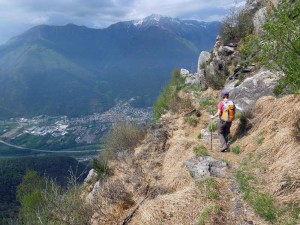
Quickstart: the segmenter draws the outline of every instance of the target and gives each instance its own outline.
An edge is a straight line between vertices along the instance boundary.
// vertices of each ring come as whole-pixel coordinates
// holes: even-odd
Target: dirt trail
[[[225,209],[227,217],[227,224],[238,225],[265,225],[270,224],[257,216],[247,202],[243,200],[243,195],[240,190],[235,175],[241,161],[242,161],[242,157],[238,154],[228,151],[224,152],[220,152],[220,142],[218,138],[217,132],[214,132],[212,142],[212,152],[211,149],[211,140],[200,140],[199,143],[205,145],[209,151],[211,157],[221,159],[227,162],[228,166],[227,177],[223,180],[222,185],[224,185],[221,190],[222,198],[222,202],[224,202]]]

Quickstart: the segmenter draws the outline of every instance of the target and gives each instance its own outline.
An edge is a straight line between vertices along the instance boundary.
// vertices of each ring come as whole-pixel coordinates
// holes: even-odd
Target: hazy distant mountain
[[[150,105],[154,102],[162,87],[167,81],[173,69],[182,67],[195,70],[198,56],[201,50],[208,50],[212,48],[220,24],[216,22],[207,23],[190,20],[181,20],[157,15],[153,15],[141,20],[122,22],[116,23],[105,29],[92,29],[82,26],[78,26],[71,24],[64,26],[52,26],[42,25],[34,27],[22,34],[13,38],[4,45],[0,46],[0,117],[21,116],[29,116],[43,114],[76,116],[105,110],[112,106],[118,100],[135,97],[139,99],[138,105]]]

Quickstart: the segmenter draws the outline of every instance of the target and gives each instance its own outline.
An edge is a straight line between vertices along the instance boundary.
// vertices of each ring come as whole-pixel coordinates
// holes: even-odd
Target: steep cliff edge
[[[209,115],[204,107],[199,107],[201,114],[196,127],[190,125],[182,114],[168,114],[163,117],[160,124],[148,130],[146,137],[136,149],[130,159],[113,163],[115,167],[115,174],[93,188],[89,198],[96,207],[93,219],[93,224],[196,224],[200,221],[207,221],[203,224],[270,224],[257,213],[243,197],[245,192],[240,189],[236,175],[240,169],[251,177],[249,189],[259,189],[258,193],[269,193],[272,198],[275,216],[282,222],[284,218],[290,220],[295,212],[287,209],[289,207],[299,208],[300,197],[299,192],[300,153],[299,134],[296,130],[299,126],[300,110],[300,96],[287,96],[280,99],[272,97],[263,97],[258,100],[252,112],[252,116],[249,121],[252,127],[243,136],[232,143],[232,147],[240,146],[241,154],[234,154],[233,152],[219,153],[219,145],[216,133],[213,134],[213,151],[210,150],[210,139],[197,138],[202,128],[208,132],[209,124]],[[215,159],[225,163],[224,173],[206,173],[203,179],[197,180],[187,168],[186,162],[196,156],[197,163],[203,171],[202,158],[209,157],[199,155],[209,155]],[[237,134],[241,121],[235,120],[232,134]],[[194,149],[203,145],[207,150],[199,154]],[[202,95],[215,96],[219,93],[209,90]],[[286,209],[286,213],[278,214],[277,209]]]
[[[86,181],[84,198],[93,208],[92,224],[203,224],[223,225],[228,224],[251,225],[283,224],[296,225],[300,223],[300,94],[286,95],[279,98],[274,97],[273,91],[278,82],[280,74],[244,59],[241,54],[241,43],[224,43],[218,37],[214,49],[210,52],[202,52],[199,57],[197,73],[191,74],[182,68],[180,77],[175,81],[171,81],[171,85],[164,94],[162,101],[170,95],[176,94],[176,98],[166,101],[172,106],[160,111],[161,119],[146,129],[145,137],[130,152],[120,153],[109,161],[108,166],[113,172],[99,178],[97,172],[92,172]],[[220,146],[217,133],[215,129],[216,122],[210,120],[210,113],[215,110],[220,98],[220,90],[207,89],[207,86],[221,89],[225,86],[236,104],[238,112],[232,126],[230,152],[220,153]],[[263,10],[269,10],[270,2],[277,4],[277,1],[247,1],[246,10],[259,18]],[[257,23],[254,30],[258,33],[261,25]]]

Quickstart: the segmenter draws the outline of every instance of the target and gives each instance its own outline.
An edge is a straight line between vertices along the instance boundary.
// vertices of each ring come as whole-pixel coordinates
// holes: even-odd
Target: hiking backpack
[[[235,106],[233,102],[232,101],[224,102],[223,100],[223,111],[221,116],[221,120],[228,122],[232,122],[234,120],[235,114]]]

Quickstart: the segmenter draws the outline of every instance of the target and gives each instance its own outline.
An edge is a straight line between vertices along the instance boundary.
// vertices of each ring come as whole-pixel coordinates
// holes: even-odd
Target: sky
[[[104,28],[116,22],[141,19],[152,14],[157,14],[183,19],[194,19],[202,21],[220,21],[227,14],[229,9],[236,5],[241,5],[245,4],[245,0],[142,0],[52,0],[0,0],[0,44],[4,44],[10,38],[16,36],[37,25],[45,24],[50,25],[65,25],[71,23],[78,25],[83,25],[92,28]]]

